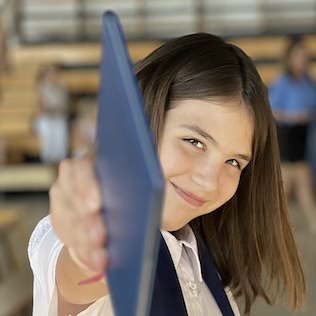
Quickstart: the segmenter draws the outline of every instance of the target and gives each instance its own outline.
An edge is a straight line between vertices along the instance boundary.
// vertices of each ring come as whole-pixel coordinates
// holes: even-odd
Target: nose
[[[210,158],[209,157],[205,157],[195,163],[192,169],[191,176],[191,180],[203,190],[203,191],[210,192],[216,191],[219,185],[221,170],[221,165],[220,160],[214,157]]]

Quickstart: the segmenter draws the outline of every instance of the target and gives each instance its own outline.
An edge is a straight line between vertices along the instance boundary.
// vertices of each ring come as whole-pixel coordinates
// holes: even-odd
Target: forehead
[[[174,129],[178,129],[188,125],[197,125],[208,133],[217,138],[220,143],[221,141],[223,146],[228,146],[232,147],[232,143],[237,145],[233,147],[243,147],[245,151],[252,152],[252,143],[254,131],[253,119],[246,105],[236,100],[226,101],[191,100],[180,100],[182,101],[177,101],[172,104],[172,109],[168,111],[166,116],[164,132],[170,132]]]
[[[173,101],[171,105],[171,110],[168,111],[166,117],[167,118],[177,121],[185,120],[189,118],[201,121],[206,123],[221,118],[224,124],[226,120],[233,120],[239,117],[253,125],[253,118],[248,106],[245,103],[238,100],[227,99],[227,100],[222,99],[214,101],[212,100],[203,100],[188,99],[182,100]]]

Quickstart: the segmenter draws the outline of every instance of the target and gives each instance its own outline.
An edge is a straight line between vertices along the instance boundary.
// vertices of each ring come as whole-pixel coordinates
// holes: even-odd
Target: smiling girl
[[[160,292],[154,290],[151,316],[180,315],[197,316],[240,315],[234,299],[242,296],[245,301],[245,314],[249,314],[252,303],[259,294],[270,304],[288,297],[289,307],[294,311],[304,306],[305,283],[299,254],[294,239],[283,190],[274,120],[270,110],[266,89],[250,59],[238,48],[210,34],[194,34],[171,41],[159,48],[135,66],[136,73],[166,181],[166,194],[161,224],[162,240],[155,284],[161,284]],[[107,264],[106,241],[106,233],[101,214],[102,204],[92,158],[84,157],[61,162],[59,176],[50,191],[51,215],[39,223],[30,240],[29,255],[34,275],[34,316],[45,315],[114,315],[105,279],[80,287],[77,283],[105,270]],[[224,307],[214,294],[209,276],[211,263],[210,254],[214,262],[227,296],[228,308]],[[166,280],[162,275],[169,273],[175,277]]]

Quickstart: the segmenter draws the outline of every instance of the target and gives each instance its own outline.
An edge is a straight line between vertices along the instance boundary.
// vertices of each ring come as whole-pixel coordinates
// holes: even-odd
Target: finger
[[[50,219],[55,232],[61,241],[68,247],[76,249],[81,248],[81,253],[85,253],[84,257],[88,257],[88,252],[92,249],[104,246],[106,241],[106,231],[103,220],[102,214],[90,214],[88,213],[84,214],[77,211],[80,206],[75,207],[69,203],[71,202],[60,193],[60,187],[53,187],[50,193],[52,195],[51,210],[51,214]],[[58,198],[54,198],[56,194]]]
[[[95,167],[91,159],[81,157],[81,158],[76,160],[74,166],[73,174],[72,176],[74,180],[73,182],[75,187],[74,189],[78,194],[80,199],[87,207],[91,212],[100,212],[102,204],[102,202],[98,180],[95,171]]]
[[[69,160],[64,160],[60,165],[58,178],[55,184],[59,189],[58,195],[56,195],[55,199],[60,199],[64,194],[65,198],[72,202],[75,210],[83,216],[88,212],[96,213],[101,211],[101,199],[99,191],[99,187],[91,160],[82,158]]]
[[[70,160],[70,159],[63,160],[60,164],[59,168],[59,172],[57,181],[57,185],[59,185],[64,192],[68,195],[70,199],[76,199],[81,205],[82,203],[93,210],[100,210],[101,201],[100,196],[98,190],[98,186],[96,177],[94,171],[93,163],[87,158],[80,157],[80,158]]]
[[[91,213],[85,202],[94,194],[94,198],[97,202],[95,209],[100,210],[100,197],[93,165],[89,159],[78,159],[76,160],[66,160],[61,163],[60,168],[59,176],[56,182],[52,187],[50,191],[51,211],[51,219],[53,227],[61,241],[68,247],[74,249],[74,253],[90,266],[98,270],[104,263],[105,258],[103,246],[106,238],[106,233],[101,212]]]
[[[86,219],[80,213],[77,207],[72,204],[72,200],[67,197],[64,193],[60,186],[56,185],[51,188],[50,193],[50,217],[51,223],[55,232],[61,241],[67,246],[74,246],[78,241],[86,243],[84,239],[88,239],[88,235],[87,224],[85,223]]]
[[[106,242],[106,227],[105,227],[103,218],[102,214],[91,214],[86,220],[86,227],[89,239],[94,246],[104,246]]]
[[[90,249],[92,247],[104,247],[106,240],[106,231],[104,226],[103,219],[101,214],[92,214],[86,217],[82,217],[74,211],[70,211],[64,210],[64,213],[51,212],[51,222],[55,232],[59,238],[66,246],[75,248],[78,247]],[[65,207],[65,201],[61,204]],[[73,207],[69,207],[70,210]]]

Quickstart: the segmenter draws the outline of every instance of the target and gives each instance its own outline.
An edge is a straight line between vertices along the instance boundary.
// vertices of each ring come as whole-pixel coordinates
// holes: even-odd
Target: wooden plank
[[[23,164],[19,165],[8,165],[0,167],[0,191],[27,191],[48,190],[54,181],[55,181],[57,172],[55,167],[50,165],[40,164]]]
[[[33,111],[37,110],[38,105],[37,103],[37,99],[31,96],[25,97],[22,96],[24,95],[15,95],[17,96],[4,97],[0,102],[0,108],[4,111],[7,109],[12,109],[13,111],[16,109],[28,109]]]
[[[288,37],[284,36],[265,36],[263,37],[237,37],[231,40],[231,42],[239,47],[249,56],[254,59],[280,59],[283,55],[286,48],[288,44]]]
[[[8,254],[7,253],[7,249],[6,245],[5,240],[3,237],[3,235],[0,226],[0,285],[2,281],[8,278],[11,269],[10,264],[7,259]]]
[[[34,114],[38,112],[37,111],[35,107],[29,107],[19,103],[20,104],[16,104],[13,106],[0,106],[0,116],[4,115],[8,115],[10,114],[14,116],[15,115],[24,115],[29,116]]]
[[[165,42],[159,41],[132,41],[128,42],[128,50],[131,57],[131,59],[134,63],[144,58],[148,55],[154,50],[163,44]]]
[[[27,45],[14,48],[9,52],[10,60],[15,64],[27,64],[31,63],[36,64],[58,63],[71,65],[74,64],[99,64],[100,60],[100,43],[95,43],[60,44]],[[160,41],[130,41],[128,43],[128,47],[133,63],[143,58],[164,42]]]
[[[311,55],[312,56],[316,57],[316,36],[315,34],[313,35],[308,35],[304,36],[305,41],[309,51]]]
[[[0,119],[0,135],[5,136],[11,135],[28,134],[32,132],[33,113],[32,112],[26,113],[28,112],[16,113],[15,114],[9,111],[10,112],[5,113],[5,112],[1,114]]]
[[[267,85],[271,84],[273,80],[277,78],[283,71],[283,67],[281,63],[273,63],[271,64],[261,64],[256,67],[264,83]],[[312,77],[316,80],[316,62],[314,62],[310,64],[309,70]]]
[[[88,70],[84,69],[82,70],[65,70],[59,72],[59,77],[62,82],[66,85],[69,92],[73,94],[80,93],[97,93],[99,85],[99,69],[90,69]]]
[[[40,148],[40,142],[38,136],[33,133],[28,133],[30,134],[16,135],[11,135],[7,137],[6,138],[7,149],[9,153],[13,154],[16,153],[28,154],[34,156],[39,156]]]
[[[8,278],[4,281],[0,283],[0,316],[12,316],[16,315],[24,308],[31,304],[32,300],[32,275],[31,271],[29,267],[25,267]]]
[[[261,77],[263,82],[267,85],[271,84],[271,83],[278,75],[282,70],[282,65],[278,64],[261,64],[256,67]]]
[[[33,62],[39,64],[55,63],[76,64],[80,64],[99,63],[100,59],[100,43],[80,43],[78,44],[56,44],[30,45],[17,47],[12,49],[10,53],[10,59],[16,64],[23,64]]]
[[[10,209],[2,209],[0,212],[0,223],[1,235],[4,239],[8,253],[4,259],[10,264],[10,270],[7,276],[0,283],[0,316],[16,316],[26,307],[31,305],[32,301],[32,275],[26,255],[26,234],[19,214],[16,210]]]
[[[283,35],[281,36],[269,36],[247,37],[238,37],[231,39],[231,42],[239,47],[245,51],[251,58],[256,59],[273,59],[280,60],[282,59],[290,41],[290,37]],[[312,57],[316,58],[316,35],[304,35],[303,39]]]

